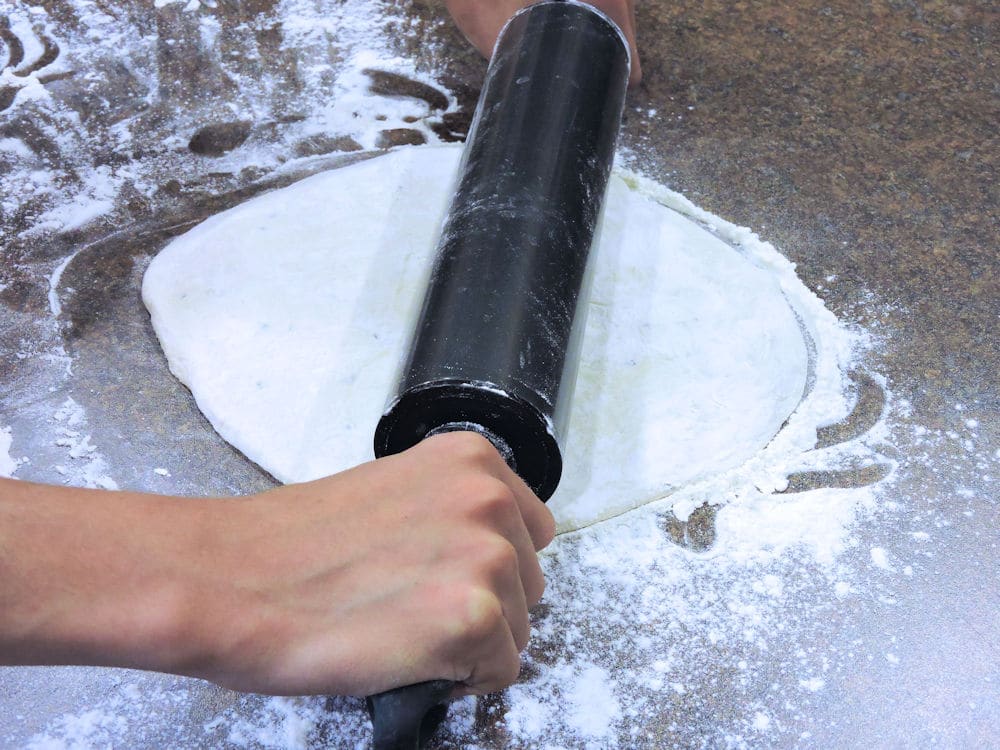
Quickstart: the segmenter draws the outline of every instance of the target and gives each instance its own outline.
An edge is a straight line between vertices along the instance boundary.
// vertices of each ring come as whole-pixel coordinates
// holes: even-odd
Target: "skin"
[[[536,553],[553,540],[555,524],[550,512],[484,439],[470,432],[434,436],[402,454],[374,461],[318,481],[286,486],[253,496],[207,500],[51,486],[0,478],[0,665],[83,665],[129,667],[199,677],[236,690],[261,693],[365,695],[429,679],[444,678],[458,682],[457,694],[485,694],[514,682],[529,635],[529,609],[540,601],[545,584]],[[525,2],[449,0],[448,6],[462,32],[486,56],[504,23]],[[635,48],[633,1],[602,0],[593,2],[621,25],[633,48],[632,85],[642,77]]]
[[[456,24],[470,42],[485,58],[490,56],[500,30],[514,12],[532,3],[521,0],[446,0],[446,5]],[[632,63],[629,82],[632,87],[639,85],[642,74],[636,42],[635,0],[593,0],[590,4],[602,10],[619,25],[629,41]]]
[[[319,481],[282,487],[251,497],[205,500],[57,487],[0,478],[0,663],[26,665],[82,664],[138,668],[201,677],[236,690],[274,694],[367,694],[427,679],[446,678],[460,683],[459,693],[488,693],[514,681],[529,634],[528,609],[540,600],[545,585],[536,553],[554,538],[553,516],[485,439],[467,432],[432,437],[405,453],[377,460]]]

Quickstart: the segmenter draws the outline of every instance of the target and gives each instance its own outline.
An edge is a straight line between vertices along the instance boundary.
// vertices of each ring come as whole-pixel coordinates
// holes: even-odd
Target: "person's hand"
[[[460,683],[459,693],[489,693],[514,682],[529,635],[528,609],[539,601],[545,586],[536,553],[554,538],[553,516],[486,440],[472,433],[451,433],[430,438],[404,453],[373,462],[320,481],[283,487],[227,509],[225,538],[211,568],[202,572],[202,588],[210,592],[200,630],[210,637],[212,658],[188,671],[234,689],[277,694],[370,694],[401,685],[442,677]]]
[[[539,601],[545,586],[536,553],[554,538],[553,516],[485,439],[468,432],[431,437],[412,449],[314,482],[286,486],[248,498],[195,499],[59,487],[0,478],[0,659],[0,664],[122,666],[201,677],[237,690],[279,694],[367,694],[439,677],[459,683],[458,693],[489,693],[515,681],[529,634],[528,609]]]
[[[529,0],[446,0],[446,5],[456,24],[470,42],[486,57],[490,57],[499,32],[510,17],[518,10],[530,4]],[[602,10],[619,25],[627,37],[631,50],[632,64],[629,83],[633,87],[639,83],[642,74],[636,43],[636,29],[634,12],[635,0],[590,0],[590,4]]]

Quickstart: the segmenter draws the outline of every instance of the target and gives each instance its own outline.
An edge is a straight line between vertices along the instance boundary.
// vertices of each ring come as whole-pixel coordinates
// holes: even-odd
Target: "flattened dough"
[[[172,242],[151,263],[144,278],[143,297],[173,373],[190,388],[201,410],[224,438],[282,482],[308,481],[372,459],[372,433],[393,387],[460,159],[460,146],[407,148],[319,175],[256,198],[208,220]],[[578,380],[570,420],[562,482],[550,503],[562,530],[576,529],[664,496],[679,486],[740,465],[767,444],[802,398],[809,359],[803,333],[775,278],[703,228],[633,189],[618,175],[612,178],[599,242]]]

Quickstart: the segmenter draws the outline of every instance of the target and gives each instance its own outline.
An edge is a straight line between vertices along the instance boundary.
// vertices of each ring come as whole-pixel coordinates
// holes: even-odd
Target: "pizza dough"
[[[406,148],[319,175],[256,198],[212,218],[172,242],[151,263],[144,278],[143,297],[173,373],[190,388],[201,410],[224,438],[282,482],[308,481],[371,460],[373,430],[396,382],[397,370],[422,294],[437,235],[450,197],[461,150],[458,146]],[[766,445],[804,396],[809,357],[801,328],[774,275],[687,218],[640,193],[617,174],[611,180],[599,241],[578,379],[569,423],[562,482],[550,503],[562,531],[582,527],[667,495],[682,485],[739,466]]]

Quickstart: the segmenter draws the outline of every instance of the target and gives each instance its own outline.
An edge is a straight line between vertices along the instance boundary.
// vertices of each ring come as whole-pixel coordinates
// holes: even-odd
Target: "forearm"
[[[210,503],[168,497],[46,486],[0,478],[0,664],[98,664],[180,672],[185,662],[198,659],[199,644],[184,632],[199,605],[185,568],[210,562],[210,548],[201,538],[212,526],[202,522]]]
[[[286,694],[367,694],[436,677],[460,681],[467,692],[490,692],[514,680],[529,632],[528,609],[540,599],[545,582],[535,553],[554,537],[552,515],[483,437],[457,433],[430,438],[411,450],[310,483],[286,486],[248,498],[196,500],[131,493],[59,488],[0,479],[0,664],[125,666],[201,677],[238,690]]]

